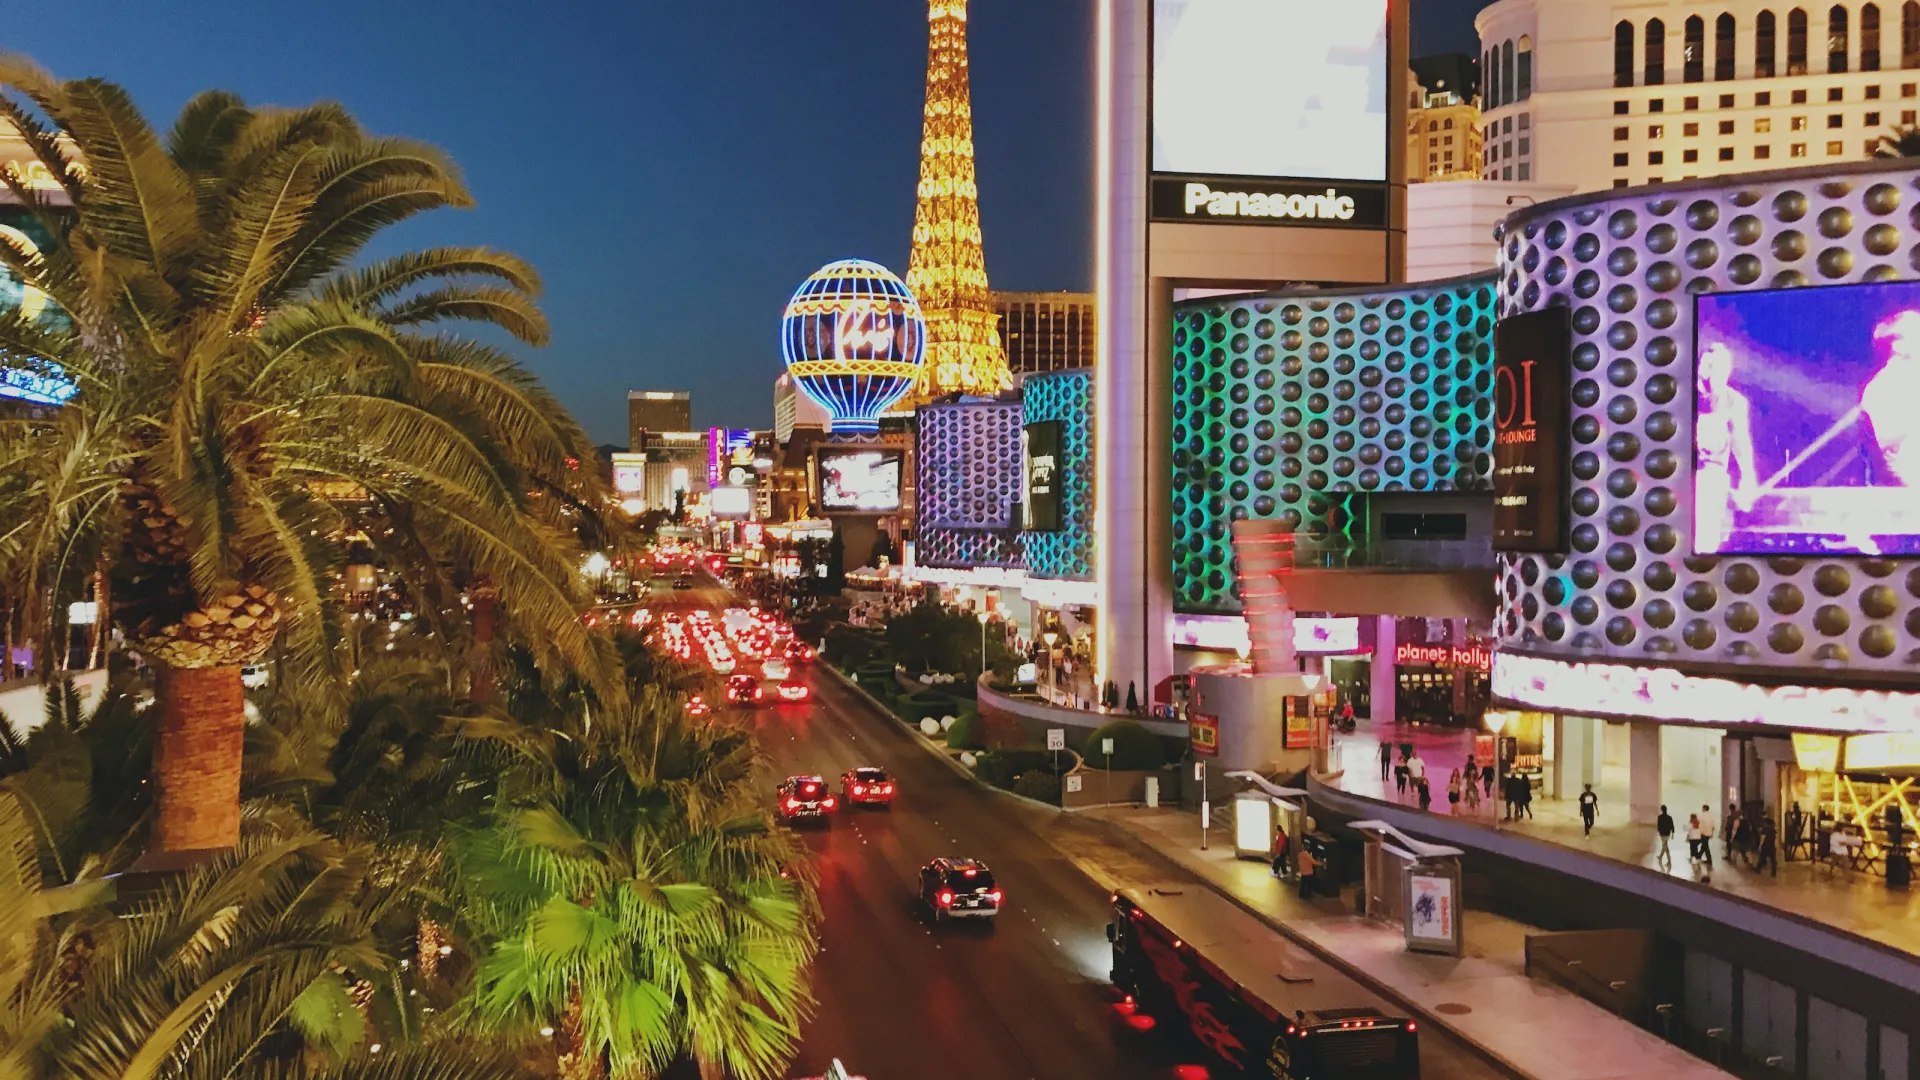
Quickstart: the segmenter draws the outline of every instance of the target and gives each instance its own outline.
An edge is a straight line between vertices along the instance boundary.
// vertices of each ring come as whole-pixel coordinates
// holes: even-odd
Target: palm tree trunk
[[[469,700],[482,703],[491,701],[495,692],[495,680],[493,666],[493,647],[497,626],[497,589],[483,583],[473,589],[471,594],[474,642],[469,662]]]
[[[583,1025],[582,989],[576,983],[570,989],[566,1007],[561,1018],[557,1043],[559,1080],[594,1080],[602,1074],[600,1054],[588,1052]]]
[[[13,662],[16,608],[10,602],[5,609],[4,629],[0,629],[0,682],[10,681],[13,677]]]
[[[150,845],[154,852],[191,852],[229,849],[238,842],[240,827],[239,799],[245,718],[240,666],[181,668],[157,665],[156,709],[159,721],[155,744],[156,811]]]

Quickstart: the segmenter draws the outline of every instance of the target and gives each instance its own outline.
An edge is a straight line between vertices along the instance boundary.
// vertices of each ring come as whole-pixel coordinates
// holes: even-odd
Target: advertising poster
[[[1193,753],[1200,756],[1218,756],[1219,723],[1217,716],[1189,713],[1190,742]]]
[[[826,511],[887,512],[901,508],[903,455],[900,451],[823,451],[818,456],[820,502]]]
[[[1061,421],[1053,420],[1026,424],[1022,430],[1021,443],[1022,480],[1021,497],[1023,528],[1028,531],[1055,532],[1061,529],[1060,467]]]
[[[1503,319],[1495,327],[1495,373],[1492,546],[1497,551],[1556,553],[1566,551],[1569,505],[1571,323],[1568,308],[1556,307]]]
[[[1306,749],[1312,747],[1314,726],[1311,696],[1296,696],[1285,698],[1285,719],[1284,746],[1288,749]]]
[[[1406,933],[1409,949],[1419,951],[1457,952],[1455,883],[1453,877],[1409,870],[1406,897]]]
[[[1920,283],[1903,282],[1703,295],[1697,298],[1694,404],[1693,545],[1697,554],[1814,555],[1920,555],[1920,325]]]

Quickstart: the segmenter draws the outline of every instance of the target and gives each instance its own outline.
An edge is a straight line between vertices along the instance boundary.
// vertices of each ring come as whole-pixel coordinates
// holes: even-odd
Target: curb
[[[1186,878],[1193,879],[1355,981],[1426,1023],[1445,1032],[1480,1059],[1513,1080],[1538,1080],[1494,1050],[1471,1038],[1441,1016],[1417,1005],[1402,995],[1300,933],[1284,921],[1253,906],[1243,898],[1213,882],[1114,822],[1096,817],[1086,817],[1122,846]],[[1079,859],[1062,850],[1064,856],[1085,872],[1089,870]],[[1099,882],[1103,877],[1089,872],[1088,876]]]

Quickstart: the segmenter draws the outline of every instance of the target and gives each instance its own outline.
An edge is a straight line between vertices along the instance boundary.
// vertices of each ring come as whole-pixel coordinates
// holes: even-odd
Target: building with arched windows
[[[1594,0],[1498,0],[1475,18],[1482,45],[1482,179],[1568,184],[1584,191],[1870,157],[1883,137],[1920,121],[1920,0],[1828,3],[1732,0],[1722,3],[1601,3]]]
[[[1407,177],[1409,183],[1472,180],[1481,178],[1480,115],[1478,104],[1478,71],[1475,59],[1462,53],[1413,58],[1408,90],[1408,140]]]

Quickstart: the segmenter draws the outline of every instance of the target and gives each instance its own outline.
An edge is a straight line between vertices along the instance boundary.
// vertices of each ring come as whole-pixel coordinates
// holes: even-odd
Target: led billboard
[[[821,507],[829,512],[882,513],[900,509],[902,501],[902,478],[904,454],[897,450],[823,449],[816,455]]]
[[[1061,422],[1056,419],[1025,424],[1021,434],[1021,456],[1022,470],[1021,497],[1023,529],[1034,532],[1055,532],[1061,528],[1060,470]]]
[[[1920,282],[1703,294],[1696,298],[1693,512],[1693,549],[1700,554],[1920,554]]]
[[[1554,307],[1502,319],[1495,327],[1493,494],[1492,547],[1503,551],[1551,553],[1565,551],[1569,500],[1571,324],[1567,307]]]
[[[722,486],[712,488],[709,494],[709,509],[715,517],[748,517],[752,511],[752,496],[747,488]]]
[[[642,453],[612,453],[611,458],[613,488],[619,494],[625,496],[644,496],[646,489],[646,455]]]
[[[1151,172],[1194,177],[1278,178],[1383,183],[1388,179],[1389,111],[1388,0],[1155,0],[1152,11]]]

